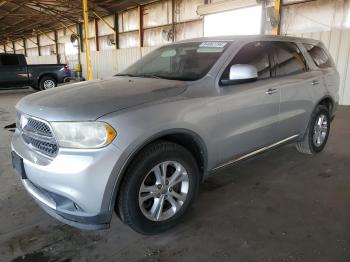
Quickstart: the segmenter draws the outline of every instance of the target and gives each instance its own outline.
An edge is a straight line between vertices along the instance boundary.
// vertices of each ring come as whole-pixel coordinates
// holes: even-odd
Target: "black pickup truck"
[[[19,88],[19,87],[30,86],[35,89],[39,90],[43,90],[52,88],[57,86],[57,84],[69,81],[68,69],[65,64],[50,64],[28,65],[27,64],[25,56],[20,54],[0,54],[0,89]]]

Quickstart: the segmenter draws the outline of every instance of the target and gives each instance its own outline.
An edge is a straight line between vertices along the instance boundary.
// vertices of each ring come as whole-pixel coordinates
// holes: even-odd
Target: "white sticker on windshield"
[[[215,48],[222,48],[226,46],[227,42],[215,42],[211,41],[209,42],[205,42],[201,43],[199,47]]]

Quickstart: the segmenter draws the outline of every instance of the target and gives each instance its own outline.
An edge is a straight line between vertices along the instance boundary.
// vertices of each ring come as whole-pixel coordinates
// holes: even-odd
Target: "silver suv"
[[[316,154],[324,149],[329,134],[331,121],[335,114],[338,102],[339,77],[332,59],[322,43],[308,39],[266,36],[202,38],[189,40],[161,47],[140,60],[120,74],[110,79],[74,84],[30,95],[22,99],[17,105],[17,128],[12,141],[13,166],[19,172],[24,186],[41,207],[57,219],[73,226],[88,229],[108,228],[114,209],[123,222],[139,233],[153,234],[167,229],[179,222],[194,200],[201,181],[215,171],[266,150],[287,143],[296,143],[296,147],[301,153]]]

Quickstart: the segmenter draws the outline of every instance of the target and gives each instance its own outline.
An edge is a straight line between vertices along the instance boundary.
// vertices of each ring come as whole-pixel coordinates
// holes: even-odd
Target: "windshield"
[[[124,75],[134,77],[150,77],[176,80],[191,81],[195,81],[205,76],[228,46],[228,42],[216,41],[218,42],[210,41],[205,42],[196,42],[177,44],[162,47],[152,52],[128,68],[120,75]]]

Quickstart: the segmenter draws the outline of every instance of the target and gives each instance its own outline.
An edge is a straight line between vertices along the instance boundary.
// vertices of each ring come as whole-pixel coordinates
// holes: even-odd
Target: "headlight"
[[[101,148],[111,143],[117,135],[117,133],[111,126],[106,123],[102,122],[52,122],[51,124],[56,138],[60,147],[68,148],[85,149],[92,149]]]

